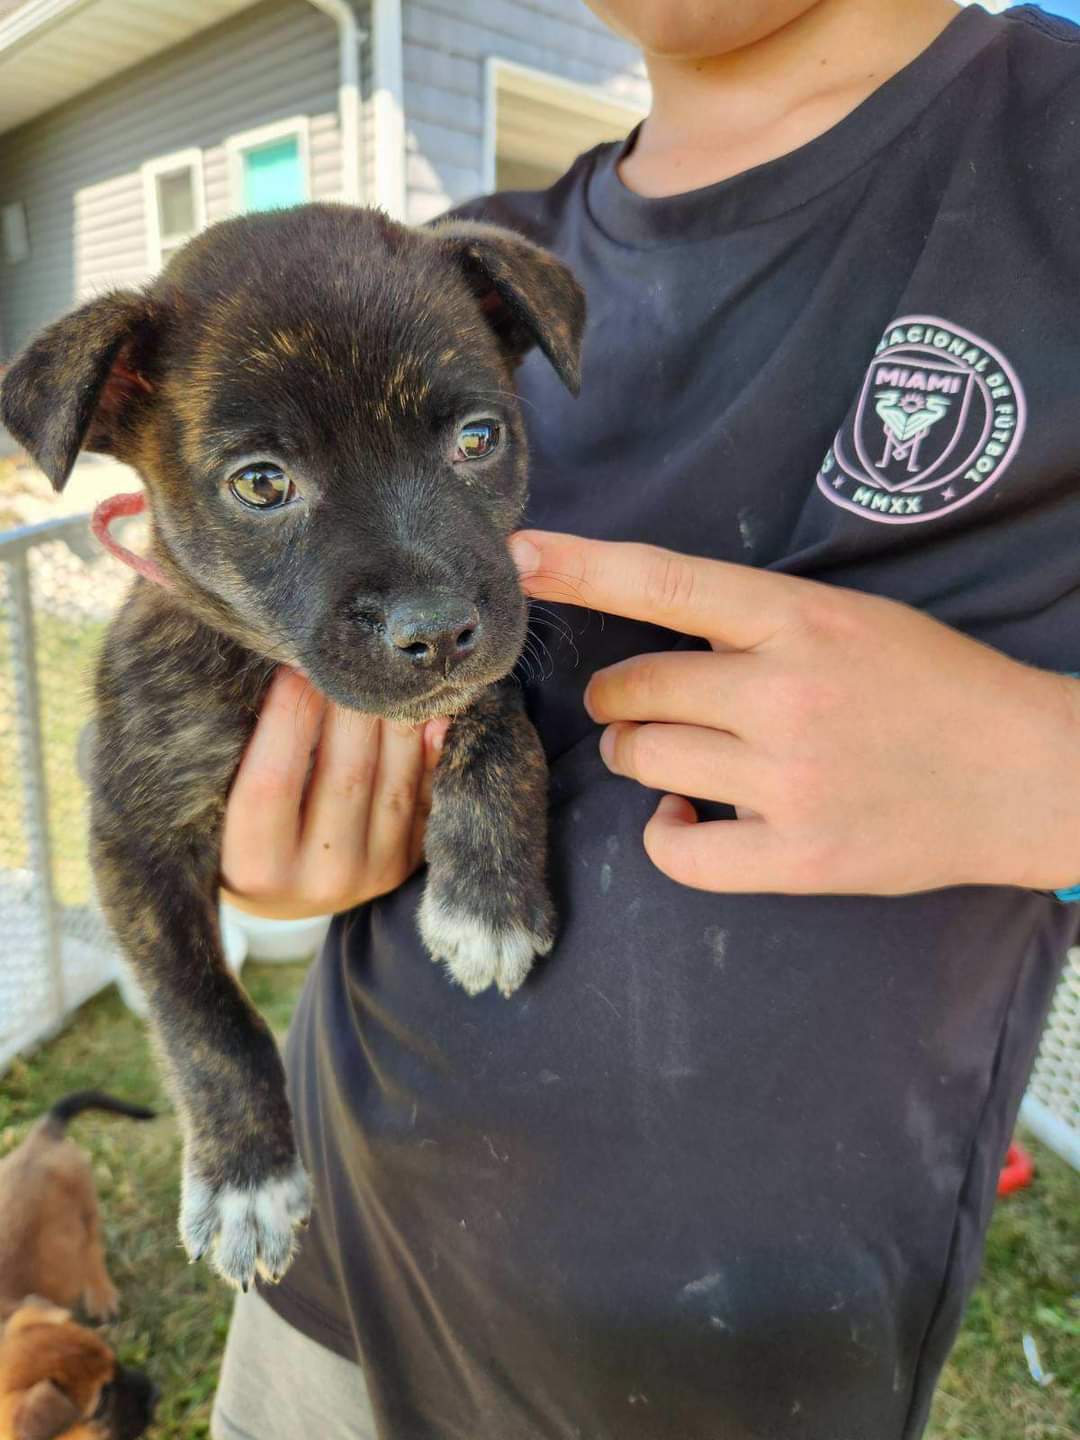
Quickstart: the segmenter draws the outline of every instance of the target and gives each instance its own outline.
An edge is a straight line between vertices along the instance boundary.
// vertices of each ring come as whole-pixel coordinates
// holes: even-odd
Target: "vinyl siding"
[[[202,149],[207,222],[219,220],[230,212],[225,140],[228,136],[298,115],[309,116],[311,198],[328,200],[341,194],[341,157],[338,112],[338,28],[305,0],[266,0],[237,16],[134,68],[0,139],[0,204],[20,199],[27,208],[32,254],[20,265],[0,265],[0,313],[5,318],[1,342],[9,355],[42,325],[81,300],[112,285],[139,284],[149,276],[141,165],[149,159],[191,147]],[[367,28],[367,0],[357,0],[361,27]]]
[[[407,194],[408,218],[418,224],[449,206],[480,192],[483,184],[484,60],[494,55],[607,91],[611,96],[641,106],[647,105],[648,90],[640,55],[629,45],[617,39],[577,0],[403,0]]]
[[[16,266],[0,264],[0,355],[11,353],[47,321],[109,285],[141,283],[149,274],[141,166],[147,160],[195,146],[203,153],[206,216],[210,223],[230,213],[225,141],[228,136],[296,115],[309,117],[312,197],[321,200],[340,194],[341,154],[337,104],[338,38],[336,26],[305,0],[265,1],[0,138],[0,204],[20,199],[27,208],[32,254]],[[483,189],[484,59],[497,56],[604,90],[613,96],[644,106],[648,91],[639,55],[604,29],[580,0],[403,0],[407,198],[409,219],[419,223]],[[361,50],[362,126],[362,183],[371,184],[374,150],[370,33]],[[371,31],[369,0],[353,0],[362,29]]]

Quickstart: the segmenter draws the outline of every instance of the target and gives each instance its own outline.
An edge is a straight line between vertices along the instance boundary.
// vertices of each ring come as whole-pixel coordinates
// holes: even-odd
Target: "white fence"
[[[87,856],[86,791],[75,764],[78,744],[90,712],[92,668],[106,623],[130,581],[130,573],[104,553],[90,535],[86,516],[57,519],[0,533],[0,1067],[57,1029],[78,1006],[108,983],[115,974],[116,950],[94,901]]]
[[[1080,950],[1073,950],[1049,1015],[1036,1064],[1021,1112],[1021,1118],[1036,1135],[1080,1171]]]
[[[117,952],[94,902],[86,845],[86,794],[75,757],[89,715],[92,668],[106,623],[130,581],[130,572],[102,552],[89,533],[87,517],[70,517],[0,533],[0,1069],[58,1028],[79,1005],[116,977]],[[1072,954],[1045,1033],[1022,1115],[1032,1130],[1080,1170],[1080,950]]]

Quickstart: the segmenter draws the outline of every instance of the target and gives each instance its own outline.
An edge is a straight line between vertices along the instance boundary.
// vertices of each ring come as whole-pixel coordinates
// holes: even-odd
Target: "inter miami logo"
[[[1022,388],[1008,363],[994,347],[957,326],[929,317],[911,316],[893,323],[880,343],[852,414],[840,429],[817,477],[818,486],[834,503],[886,523],[911,523],[931,519],[971,502],[1000,479],[1021,441],[1026,412]]]

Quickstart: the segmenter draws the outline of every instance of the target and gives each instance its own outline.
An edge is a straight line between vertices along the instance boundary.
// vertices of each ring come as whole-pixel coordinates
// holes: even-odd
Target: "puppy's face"
[[[147,482],[164,572],[220,626],[265,655],[298,666],[327,694],[343,705],[411,721],[458,710],[514,665],[523,642],[526,612],[505,542],[523,512],[527,454],[511,376],[524,351],[538,343],[569,387],[575,390],[583,311],[581,293],[564,267],[522,239],[488,227],[459,224],[411,231],[367,210],[308,205],[292,211],[245,217],[211,228],[179,254],[146,297],[120,292],[58,323],[15,362],[3,388],[2,418],[59,484],[82,446],[109,451],[134,464]]]
[[[58,1440],[69,1435],[84,1440],[135,1440],[148,1428],[157,1398],[156,1389],[144,1374],[120,1367],[105,1342],[93,1332],[71,1322],[69,1313],[47,1304],[29,1303],[14,1313],[0,1340],[0,1440]]]

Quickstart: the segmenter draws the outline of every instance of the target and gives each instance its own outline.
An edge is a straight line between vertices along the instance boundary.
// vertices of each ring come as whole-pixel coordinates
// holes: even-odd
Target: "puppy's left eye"
[[[486,458],[494,452],[499,445],[501,437],[501,428],[497,420],[483,419],[470,422],[459,429],[456,444],[455,462],[476,460]]]
[[[249,508],[264,509],[279,508],[299,497],[299,493],[286,474],[277,465],[261,462],[247,466],[232,476],[230,480],[230,489],[235,498]]]

